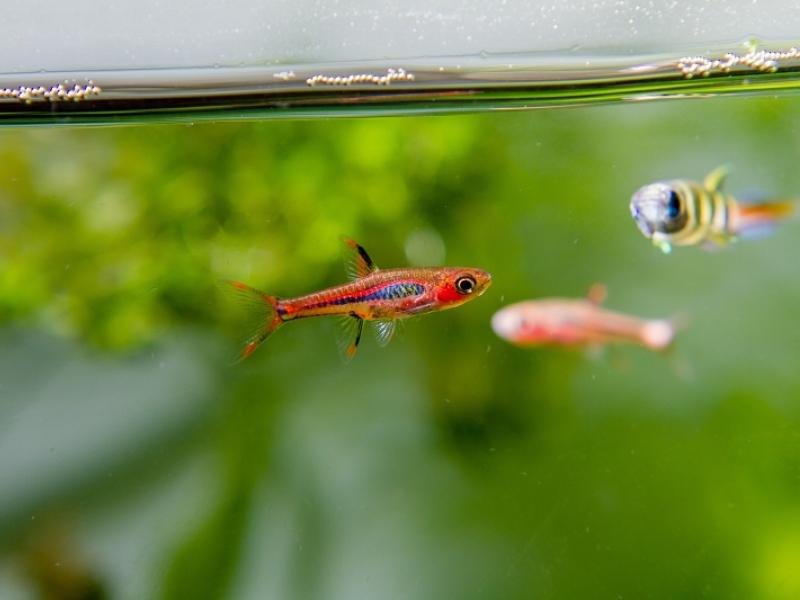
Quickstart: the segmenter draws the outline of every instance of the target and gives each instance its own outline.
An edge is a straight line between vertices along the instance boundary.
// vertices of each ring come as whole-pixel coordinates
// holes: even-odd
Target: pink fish
[[[606,296],[605,286],[597,285],[592,287],[586,299],[551,298],[533,301],[525,301],[506,306],[494,314],[491,321],[493,329],[497,335],[515,345],[523,347],[550,345],[573,346],[599,346],[611,343],[625,342],[638,344],[657,351],[666,349],[673,341],[677,327],[676,321],[669,319],[643,319],[608,310],[600,306]]]

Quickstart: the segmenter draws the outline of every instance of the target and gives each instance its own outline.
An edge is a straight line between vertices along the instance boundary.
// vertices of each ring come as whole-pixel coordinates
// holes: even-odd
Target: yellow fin
[[[720,190],[729,172],[729,167],[726,165],[721,165],[712,171],[704,178],[703,183],[705,189],[712,192]]]

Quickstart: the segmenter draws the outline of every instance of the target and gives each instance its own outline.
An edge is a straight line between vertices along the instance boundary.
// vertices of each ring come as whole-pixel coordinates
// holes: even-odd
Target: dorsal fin
[[[599,305],[603,303],[606,299],[608,294],[607,288],[604,284],[600,283],[594,283],[590,288],[587,294],[587,298],[592,304]]]
[[[352,239],[343,239],[347,247],[345,262],[345,267],[347,274],[352,281],[366,276],[378,269],[364,248]]]
[[[727,165],[721,165],[712,171],[704,178],[703,183],[704,187],[709,191],[719,191],[721,188],[729,172],[729,169]]]

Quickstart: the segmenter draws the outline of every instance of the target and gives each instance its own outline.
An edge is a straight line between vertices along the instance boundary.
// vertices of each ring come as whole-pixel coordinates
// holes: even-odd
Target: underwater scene
[[[800,222],[791,215],[800,191],[800,99],[765,95],[482,114],[178,124],[107,128],[6,128],[0,132],[0,590],[1,599],[182,598],[284,599],[739,598],[791,599],[800,596],[800,276]]]

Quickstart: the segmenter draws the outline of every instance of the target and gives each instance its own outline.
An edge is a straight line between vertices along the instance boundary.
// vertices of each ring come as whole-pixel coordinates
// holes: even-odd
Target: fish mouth
[[[655,228],[648,217],[650,215],[658,210],[658,206],[642,206],[642,203],[635,200],[630,203],[630,212],[638,228],[645,237],[652,238],[655,232]],[[652,205],[654,203],[648,203]]]
[[[483,294],[490,286],[492,282],[492,277],[490,273],[477,269],[473,269],[470,273],[471,277],[476,281],[476,285],[474,291],[470,294],[466,297],[477,297]]]
[[[669,208],[672,198],[678,196],[674,189],[674,182],[657,182],[643,187],[636,191],[631,198],[630,205],[631,214],[639,229],[644,236],[651,239],[658,234],[672,233],[680,229],[685,222],[685,216],[681,218],[681,211],[677,214],[671,214]]]

